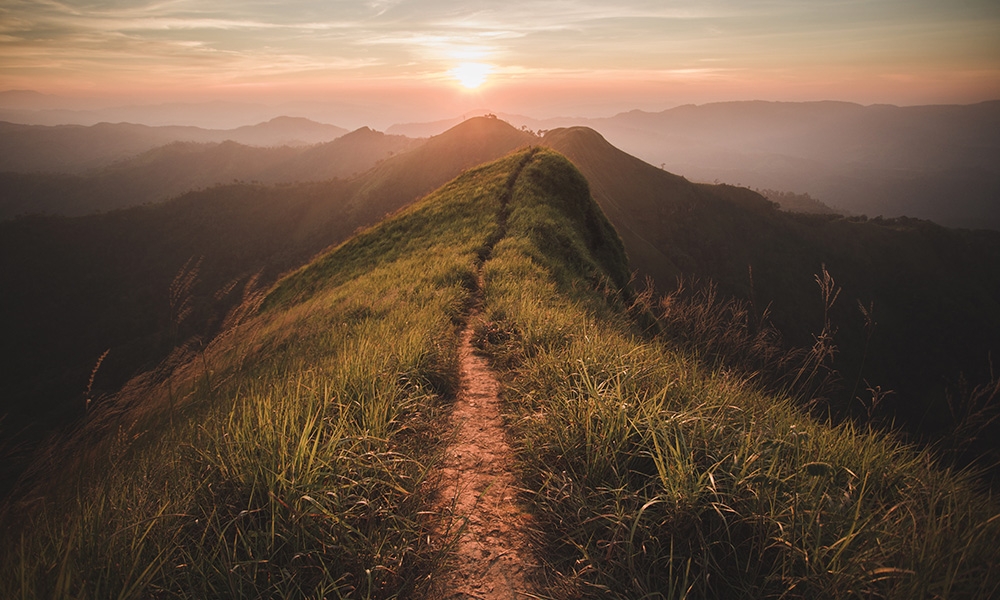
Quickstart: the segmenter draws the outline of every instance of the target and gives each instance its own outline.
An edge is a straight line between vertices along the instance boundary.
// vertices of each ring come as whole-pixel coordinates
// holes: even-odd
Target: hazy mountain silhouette
[[[176,142],[152,149],[137,156],[82,175],[39,173],[0,173],[0,219],[30,213],[48,213],[76,216],[164,200],[184,192],[239,180],[266,183],[291,183],[349,177],[369,169],[378,162],[422,143],[399,136],[390,136],[363,128],[326,143],[302,147],[281,146],[268,148],[240,144],[230,141],[217,143]]]
[[[266,122],[255,125],[238,127],[224,132],[225,139],[248,145],[257,146],[307,145],[331,141],[347,133],[346,129],[332,125],[319,123],[300,117],[277,117]]]
[[[419,146],[424,141],[393,135],[389,135],[364,127],[331,141],[304,149],[302,153],[289,162],[274,166],[270,171],[260,174],[259,181],[278,182],[320,180],[355,175],[369,169],[378,162]]]
[[[656,113],[637,110],[606,118],[567,118],[536,119],[520,115],[501,115],[516,126],[538,131],[584,125],[598,131],[615,146],[647,162],[700,182],[717,182],[805,195],[843,212],[888,217],[907,216],[930,219],[947,226],[1000,229],[1000,113],[1000,101],[963,105],[897,107],[888,105],[865,106],[843,102],[774,102],[750,101],[681,106]],[[444,129],[451,122],[397,124],[386,131],[408,135],[428,135]]]
[[[927,218],[948,226],[1000,228],[1000,101],[969,105],[899,107],[884,105],[865,106],[839,102],[784,103],[768,102],[739,102],[684,106],[657,113],[635,111],[588,123],[615,145],[651,163],[702,181],[721,181],[755,187],[807,193],[825,203],[857,214]]]
[[[244,144],[261,146],[298,145],[329,141],[348,133],[345,129],[302,119],[282,117],[257,125],[228,130],[217,130],[185,126],[169,126],[155,127],[125,123],[102,123],[87,127],[75,125],[45,126],[0,122],[0,171],[78,173],[109,165],[171,142],[182,141],[205,143],[231,141]]]

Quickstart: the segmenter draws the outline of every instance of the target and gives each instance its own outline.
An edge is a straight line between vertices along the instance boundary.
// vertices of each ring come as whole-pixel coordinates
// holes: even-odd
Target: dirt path
[[[450,419],[450,426],[455,429],[455,438],[446,450],[441,472],[440,491],[434,511],[447,517],[443,520],[452,531],[461,530],[448,574],[434,586],[431,598],[442,600],[477,599],[521,600],[533,597],[531,580],[537,568],[524,530],[529,518],[517,505],[512,452],[505,439],[503,425],[498,406],[497,382],[485,359],[473,353],[471,324],[462,332],[460,356],[461,364],[461,389]]]

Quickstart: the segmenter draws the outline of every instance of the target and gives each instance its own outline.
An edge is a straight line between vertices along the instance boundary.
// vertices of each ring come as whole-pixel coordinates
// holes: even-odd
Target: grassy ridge
[[[760,393],[739,371],[722,368],[690,347],[683,350],[641,328],[626,292],[627,262],[620,239],[591,199],[586,181],[565,158],[548,150],[529,150],[468,172],[445,187],[282,280],[264,297],[248,295],[229,328],[191,362],[166,375],[136,380],[111,402],[93,407],[78,435],[36,467],[35,479],[1,515],[6,542],[0,550],[0,598],[319,597],[385,598],[419,596],[441,562],[443,548],[428,545],[427,476],[436,456],[444,400],[457,386],[457,335],[481,272],[485,313],[477,325],[477,338],[500,371],[529,508],[535,513],[540,550],[555,575],[544,594],[555,597],[987,597],[1000,593],[997,505],[975,491],[970,477],[939,468],[931,455],[847,425],[834,428],[811,419],[787,398]],[[51,473],[73,473],[56,484]]]
[[[531,509],[535,512],[544,554],[560,576],[552,594],[627,598],[740,597],[989,597],[1000,592],[1000,577],[991,567],[999,562],[1000,513],[993,502],[976,493],[968,476],[940,469],[929,454],[847,425],[834,428],[809,418],[788,399],[761,394],[744,378],[638,333],[620,298],[597,284],[602,278],[619,280],[626,265],[612,242],[597,243],[554,202],[544,203],[531,177],[524,177],[514,191],[507,232],[484,267],[486,313],[477,338],[502,372]],[[574,177],[570,167],[542,154],[527,171],[549,170],[539,181]],[[576,204],[587,205],[586,187],[575,186]]]
[[[196,346],[215,335],[225,314],[240,298],[233,291],[251,280],[266,290],[282,275],[351,237],[361,227],[370,225],[447,183],[466,169],[500,158],[534,138],[496,119],[473,118],[413,149],[393,156],[366,173],[350,179],[285,185],[233,184],[192,192],[167,202],[78,218],[38,216],[0,223],[0,328],[6,334],[0,338],[0,379],[5,383],[0,400],[0,438],[34,444],[41,436],[82,417],[83,393],[98,357],[109,350],[90,388],[97,394],[111,394],[133,376],[162,362],[178,345]],[[312,159],[328,163],[328,169],[351,169],[352,160],[339,160],[346,151],[358,160],[381,144],[379,133],[361,130],[299,157],[298,167],[306,168]],[[22,468],[19,460],[0,461],[0,495]],[[178,295],[172,290],[180,279],[189,283]],[[253,179],[271,180],[263,172]]]
[[[433,568],[441,550],[428,546],[423,482],[440,432],[430,428],[457,383],[456,326],[464,317],[480,246],[496,225],[496,213],[513,159],[471,172],[379,226],[366,231],[279,283],[265,299],[248,299],[246,320],[220,337],[198,358],[163,381],[135,382],[109,405],[95,407],[77,438],[54,454],[74,456],[72,469],[39,466],[39,482],[46,482],[45,470],[75,473],[71,481],[41,484],[5,509],[0,597],[119,597],[388,597],[412,595]]]
[[[950,437],[962,428],[953,399],[964,395],[962,379],[974,385],[993,381],[989,357],[1000,351],[1000,232],[949,230],[929,222],[912,219],[873,219],[787,214],[749,189],[723,185],[694,184],[616,149],[592,129],[578,127],[548,131],[542,142],[569,157],[590,182],[593,195],[621,234],[634,268],[653,279],[661,293],[677,289],[679,276],[691,285],[692,279],[713,280],[721,297],[744,298],[758,315],[766,310],[771,321],[791,345],[810,346],[823,316],[812,276],[825,266],[843,292],[828,314],[837,331],[835,367],[845,381],[828,396],[830,409],[847,416],[868,399],[863,381],[894,392],[881,403],[878,417],[891,421],[917,439],[932,440]],[[974,454],[996,453],[996,444],[982,443]],[[1000,439],[1000,432],[986,431],[980,440]],[[866,318],[858,303],[870,309]]]

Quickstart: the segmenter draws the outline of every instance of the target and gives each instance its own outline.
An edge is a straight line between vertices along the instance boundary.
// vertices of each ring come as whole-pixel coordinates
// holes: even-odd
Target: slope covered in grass
[[[445,563],[442,547],[426,543],[436,515],[428,513],[426,480],[442,435],[439,423],[456,384],[456,335],[473,294],[481,294],[484,311],[476,324],[480,344],[501,373],[512,442],[519,454],[525,506],[535,514],[537,551],[551,569],[543,594],[553,597],[684,598],[988,597],[1000,591],[997,505],[975,490],[969,478],[938,467],[932,456],[873,433],[816,422],[785,396],[763,394],[739,368],[721,369],[695,346],[680,350],[639,325],[653,319],[624,290],[629,275],[623,245],[570,161],[549,150],[525,150],[472,171],[280,281],[265,297],[248,297],[234,325],[185,366],[135,380],[117,397],[92,407],[79,436],[38,464],[33,485],[5,507],[0,587],[2,597],[419,597]],[[56,485],[54,472],[72,473]]]
[[[652,277],[659,291],[667,292],[676,288],[678,278],[715,282],[722,297],[739,297],[753,304],[758,316],[768,309],[770,318],[791,345],[809,346],[823,324],[823,309],[814,278],[825,266],[843,292],[828,314],[837,331],[835,366],[843,380],[833,399],[834,410],[849,412],[868,400],[867,383],[896,392],[881,403],[882,416],[922,438],[949,435],[960,428],[962,409],[947,399],[962,397],[963,380],[976,385],[993,380],[991,360],[1000,350],[1000,235],[996,232],[955,230],[912,218],[891,220],[788,214],[749,189],[723,185],[696,184],[646,163],[612,146],[593,129],[577,127],[548,131],[542,142],[569,157],[590,182],[595,197],[621,235],[638,275]],[[977,450],[998,455],[997,443],[985,442]],[[995,430],[984,432],[981,441],[1000,439]],[[859,305],[869,311],[869,323]]]
[[[0,597],[385,597],[410,594],[428,572],[439,551],[427,546],[423,481],[439,431],[431,429],[456,382],[456,328],[463,318],[481,247],[496,225],[496,215],[512,166],[524,158],[516,156],[468,174],[382,224],[363,233],[279,283],[266,298],[247,298],[245,322],[225,332],[189,364],[132,381],[120,395],[93,406],[79,434],[36,468],[37,485],[6,507]],[[54,473],[65,473],[63,485],[50,489]]]
[[[809,418],[789,396],[764,394],[751,384],[750,373],[720,368],[696,347],[679,350],[663,339],[636,334],[636,324],[615,295],[596,283],[597,263],[612,280],[625,269],[620,257],[607,257],[608,245],[562,214],[528,175],[537,169],[528,167],[513,198],[505,236],[484,265],[486,317],[478,337],[502,372],[515,441],[522,460],[528,503],[540,523],[539,540],[552,567],[562,576],[551,592],[560,597],[673,598],[991,597],[1000,591],[1000,579],[993,568],[999,559],[1000,512],[994,502],[978,494],[970,478],[938,467],[931,455],[905,446],[884,435],[845,426],[833,427]]]
[[[0,366],[3,391],[0,401],[0,440],[30,426],[45,430],[81,415],[83,394],[98,357],[109,350],[90,388],[96,393],[113,391],[139,370],[149,369],[193,336],[211,337],[247,282],[269,287],[281,273],[297,268],[317,254],[446,183],[467,168],[496,159],[529,142],[532,137],[494,119],[469,120],[407,152],[398,153],[352,179],[270,186],[242,183],[209,188],[157,204],[77,218],[35,216],[0,223],[0,323],[5,334],[0,341],[0,353],[9,358]],[[299,153],[303,168],[325,164],[328,170],[357,164],[343,158],[350,152],[370,159],[389,148],[383,135],[361,130],[336,141]],[[7,468],[0,462],[0,489]],[[188,281],[187,289],[176,289],[175,283]]]

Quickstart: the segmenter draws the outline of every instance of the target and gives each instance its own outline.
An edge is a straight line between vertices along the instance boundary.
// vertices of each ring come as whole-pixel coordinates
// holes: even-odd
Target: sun
[[[463,62],[448,72],[463,86],[469,89],[473,89],[477,88],[485,82],[488,76],[493,70],[492,66],[483,63]]]

